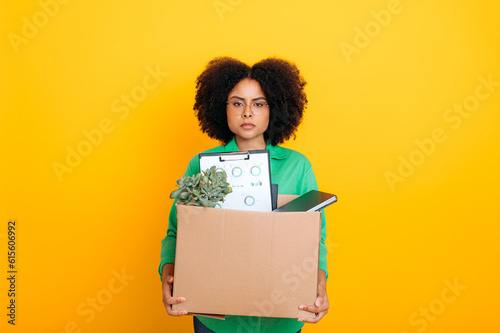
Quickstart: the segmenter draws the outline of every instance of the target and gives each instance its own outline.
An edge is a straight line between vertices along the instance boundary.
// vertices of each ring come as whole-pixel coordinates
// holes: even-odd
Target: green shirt
[[[318,190],[316,179],[311,165],[307,158],[299,152],[268,143],[266,148],[270,153],[271,175],[271,182],[278,185],[278,194],[302,195],[311,190]],[[198,316],[205,326],[218,333],[249,333],[254,332],[293,333],[298,331],[304,325],[296,319],[241,316],[226,316],[225,320],[216,319]],[[177,230],[177,217],[174,201],[169,217],[169,223],[166,236],[161,243],[161,260],[159,271],[161,277],[163,266],[168,263],[175,263],[176,236]],[[327,264],[327,250],[325,245],[326,233],[326,219],[322,210],[321,238],[319,262],[319,269],[324,270],[328,279]],[[239,151],[234,138],[226,145],[209,149],[204,153],[227,152]],[[190,176],[200,173],[198,154],[190,160],[185,175]]]

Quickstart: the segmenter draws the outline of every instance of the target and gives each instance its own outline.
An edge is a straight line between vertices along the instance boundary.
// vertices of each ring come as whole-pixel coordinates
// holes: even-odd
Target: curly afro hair
[[[270,108],[269,125],[263,137],[273,145],[283,143],[291,137],[295,137],[295,132],[301,121],[308,101],[304,89],[306,83],[295,64],[286,60],[278,58],[269,58],[261,60],[251,67],[236,59],[228,57],[217,57],[209,62],[206,68],[197,79],[194,109],[202,131],[212,138],[220,141],[225,144],[232,140],[234,134],[230,130],[227,122],[226,105],[228,94],[238,82],[245,78],[255,79],[259,83],[264,93]]]

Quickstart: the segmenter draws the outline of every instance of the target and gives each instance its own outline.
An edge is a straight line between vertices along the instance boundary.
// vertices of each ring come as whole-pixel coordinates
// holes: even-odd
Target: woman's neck
[[[235,140],[238,147],[239,151],[260,150],[266,149],[267,145],[265,141],[263,136],[260,136],[262,137],[251,139],[253,140],[246,140],[242,138],[238,137],[235,137]]]

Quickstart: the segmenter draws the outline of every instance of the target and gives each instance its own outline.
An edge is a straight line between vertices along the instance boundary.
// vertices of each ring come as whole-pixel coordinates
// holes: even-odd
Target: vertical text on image
[[[17,297],[16,293],[18,293],[17,282],[18,265],[17,264],[17,253],[18,249],[17,240],[17,221],[13,220],[9,220],[7,224],[7,255],[8,267],[7,272],[8,289],[7,294],[9,299],[7,309],[8,324],[16,325],[16,317],[18,304],[17,301]]]

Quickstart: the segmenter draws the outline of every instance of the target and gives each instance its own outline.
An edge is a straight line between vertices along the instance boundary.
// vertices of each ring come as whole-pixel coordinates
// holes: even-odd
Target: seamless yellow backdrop
[[[2,332],[191,332],[191,318],[169,318],[161,301],[161,285],[157,271],[161,240],[166,232],[171,192],[192,155],[219,144],[200,132],[192,110],[196,77],[214,56],[229,55],[251,63],[272,55],[295,61],[307,81],[308,108],[296,138],[283,145],[304,153],[312,162],[320,189],[338,194],[339,202],[327,209],[330,313],[317,325],[305,325],[303,332],[392,332],[396,333],[449,332],[500,332],[498,320],[498,208],[500,121],[500,5],[499,1],[361,0],[348,2],[235,0],[181,1],[0,1],[0,136],[0,227]],[[7,223],[16,220],[16,326],[8,324]]]

